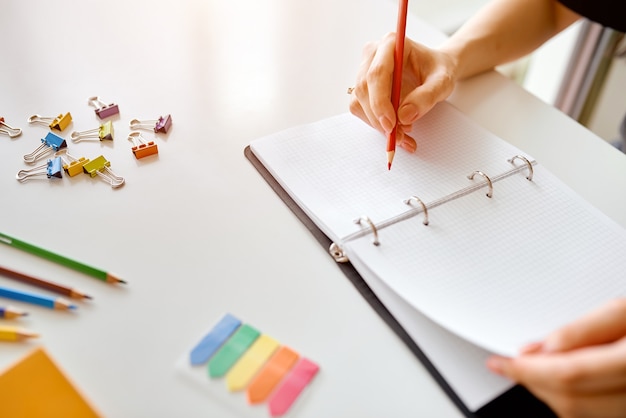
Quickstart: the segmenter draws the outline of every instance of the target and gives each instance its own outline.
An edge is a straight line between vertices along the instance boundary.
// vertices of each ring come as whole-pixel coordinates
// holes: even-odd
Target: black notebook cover
[[[471,418],[555,418],[556,416],[546,405],[535,397],[523,387],[518,385],[515,386],[476,411],[471,411],[462,401],[430,361],[417,344],[409,335],[374,293],[356,270],[350,262],[336,264],[370,305],[405,344],[420,361],[452,401],[466,417]],[[324,248],[329,248],[332,242],[314,223],[294,201],[257,158],[248,145],[244,150],[244,154],[275,192],[284,202]]]

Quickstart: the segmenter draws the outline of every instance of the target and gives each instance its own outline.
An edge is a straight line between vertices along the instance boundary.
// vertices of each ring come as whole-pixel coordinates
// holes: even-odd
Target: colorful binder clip
[[[49,159],[46,164],[31,169],[25,170],[21,170],[17,173],[16,177],[18,181],[23,182],[34,176],[41,176],[45,175],[49,178],[62,178],[62,162],[61,157],[56,157],[53,159]]]
[[[149,120],[141,121],[137,119],[132,119],[129,124],[131,129],[152,129],[156,133],[167,133],[172,123],[171,115],[167,114],[165,117],[161,116],[156,120]]]
[[[113,140],[113,125],[111,121],[107,121],[107,122],[99,126],[99,128],[89,130],[80,132],[75,131],[71,133],[71,138],[72,142],[78,143],[82,140],[87,139],[96,139],[100,141],[107,140]]]
[[[60,154],[63,150],[54,154],[61,157],[63,161],[63,171],[71,177],[73,177],[84,172],[83,165],[90,161],[84,157],[77,158],[68,153],[66,149],[64,154],[68,158],[63,158],[63,155]]]
[[[132,147],[132,151],[136,158],[136,159],[140,159],[146,157],[150,155],[158,154],[158,148],[154,141],[146,141],[143,137],[140,132],[132,132],[128,135],[128,139],[133,142],[134,146]]]
[[[49,132],[46,137],[41,139],[42,144],[35,150],[31,153],[23,156],[24,161],[28,164],[32,164],[33,163],[43,156],[53,151],[55,152],[67,147],[66,141],[61,137],[51,132]]]
[[[98,176],[104,181],[110,184],[112,188],[117,188],[122,186],[125,181],[123,177],[118,176],[114,174],[110,168],[110,163],[104,156],[100,155],[94,159],[83,164],[83,171],[88,174],[92,177]]]
[[[99,97],[95,96],[88,99],[90,105],[94,106],[96,115],[101,119],[104,119],[114,115],[119,114],[119,109],[118,105],[113,103],[107,104],[99,99]]]
[[[15,128],[5,123],[5,121],[4,117],[0,117],[0,134],[8,135],[11,138],[17,137],[17,136],[21,135],[22,131],[20,128]]]
[[[59,131],[63,131],[72,121],[72,115],[68,112],[64,114],[59,114],[56,118],[52,117],[44,117],[37,114],[33,115],[28,118],[28,123],[31,124],[35,123],[45,125],[52,129],[55,129]]]

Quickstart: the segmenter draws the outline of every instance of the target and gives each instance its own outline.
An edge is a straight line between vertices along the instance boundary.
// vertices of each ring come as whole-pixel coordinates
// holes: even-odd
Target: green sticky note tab
[[[239,328],[211,359],[208,364],[208,373],[211,378],[223,377],[228,371],[248,349],[259,336],[260,332],[246,323]]]

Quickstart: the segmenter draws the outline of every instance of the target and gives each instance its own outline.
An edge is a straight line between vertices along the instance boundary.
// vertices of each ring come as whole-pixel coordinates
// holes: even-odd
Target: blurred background
[[[587,21],[581,21],[566,30],[529,56],[512,63],[502,66],[498,70],[544,101],[558,108],[578,121],[602,138],[613,143],[621,139],[619,129],[626,111],[626,43],[622,34]],[[414,0],[408,4],[411,12],[448,34],[452,34],[461,24],[489,0]]]

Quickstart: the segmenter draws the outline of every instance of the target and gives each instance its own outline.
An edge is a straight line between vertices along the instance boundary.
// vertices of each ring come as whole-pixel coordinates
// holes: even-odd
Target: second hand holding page
[[[522,152],[474,123],[448,103],[443,101],[416,123],[411,135],[421,139],[418,153],[397,153],[397,163],[391,175],[377,163],[380,134],[351,115],[346,114],[278,133],[252,142],[251,149],[273,176],[326,235],[342,247],[361,275],[375,275],[409,303],[444,328],[487,350],[513,356],[526,343],[542,339],[546,334],[610,299],[626,294],[622,278],[626,267],[626,259],[618,253],[626,244],[626,231],[587,203],[539,164],[535,166],[533,181],[526,180],[527,169],[523,161],[508,161]],[[487,183],[482,176],[467,177],[477,170],[494,178],[519,166],[519,172],[493,183],[493,198],[486,197]],[[429,208],[429,226],[423,225],[418,205],[404,203],[412,196],[418,196]],[[354,220],[366,215],[377,225],[380,245],[375,247],[367,223],[355,224]],[[438,205],[442,197],[476,184],[483,188]],[[388,222],[407,213],[416,215],[397,222]]]

